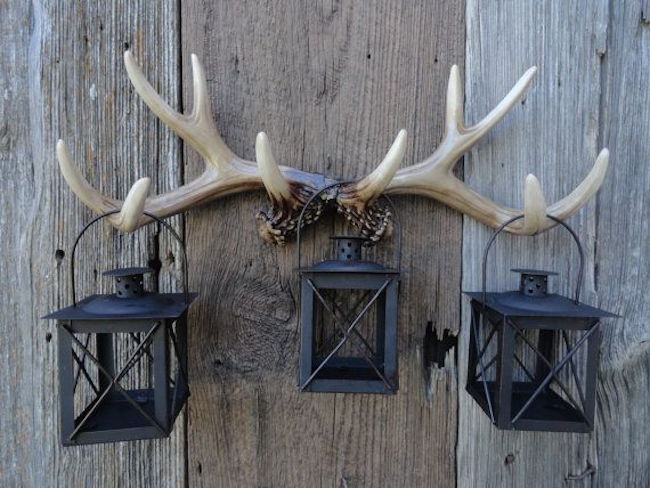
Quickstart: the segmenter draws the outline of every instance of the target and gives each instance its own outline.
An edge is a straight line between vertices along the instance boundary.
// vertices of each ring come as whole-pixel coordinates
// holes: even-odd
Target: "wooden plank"
[[[467,28],[466,53],[466,114],[474,122],[488,112],[525,70],[533,64],[539,67],[537,79],[523,103],[465,159],[465,180],[477,191],[504,204],[521,208],[523,182],[527,173],[532,172],[539,177],[549,203],[565,196],[581,181],[591,167],[599,149],[599,105],[602,54],[606,44],[607,2],[508,2],[490,6],[475,0],[468,0],[466,10]],[[468,394],[462,391],[459,395],[458,485],[463,486],[562,486],[568,476],[582,473],[594,459],[588,435],[551,433],[507,432],[497,430]],[[574,285],[578,262],[577,254],[568,234],[556,229],[536,238],[519,238],[503,236],[497,240],[488,263],[488,287],[493,290],[515,289],[517,277],[508,270],[514,267],[534,267],[559,270],[561,274],[551,286],[552,291],[568,294]],[[483,249],[492,231],[469,219],[465,219],[463,229],[463,290],[480,290],[480,268]],[[596,303],[594,268],[596,221],[596,204],[593,200],[569,222],[582,239],[587,259],[582,299],[588,303]],[[460,343],[461,382],[465,382],[469,329],[469,300],[463,299],[463,332]],[[587,475],[570,486],[587,486],[591,481]]]
[[[200,486],[449,486],[455,484],[456,369],[452,351],[442,368],[424,368],[423,345],[427,323],[433,322],[439,337],[446,328],[456,335],[459,321],[458,294],[460,279],[460,216],[425,199],[403,198],[397,203],[404,227],[402,300],[399,313],[400,393],[393,397],[361,395],[299,394],[296,387],[298,360],[296,245],[277,248],[264,244],[256,235],[255,213],[267,202],[263,192],[230,197],[188,215],[192,283],[203,295],[190,317],[194,325],[190,333],[192,397],[190,401],[188,442],[190,484]],[[276,157],[281,163],[347,178],[365,174],[380,161],[400,127],[408,129],[411,138],[404,165],[429,155],[441,138],[446,83],[451,63],[462,64],[464,30],[462,2],[322,2],[308,3],[287,0],[282,2],[182,2],[183,97],[187,108],[191,103],[190,52],[196,52],[205,64],[216,123],[228,145],[239,155],[253,160],[255,133],[267,131]],[[306,233],[305,262],[328,254],[327,231],[339,225],[325,220],[317,230]],[[203,164],[191,150],[187,155],[187,179],[199,175]]]
[[[597,428],[594,442],[597,455],[595,486],[650,486],[650,455],[648,429],[650,414],[648,395],[650,388],[650,295],[646,289],[650,276],[650,253],[648,197],[650,193],[650,149],[647,142],[650,131],[650,93],[647,88],[650,71],[650,2],[646,1],[614,2],[610,4],[607,49],[603,54],[603,83],[600,126],[602,144],[608,146],[613,156],[608,180],[598,196],[597,257],[596,283],[600,306],[624,316],[603,328],[603,345],[601,357],[601,377],[597,400]]]
[[[0,275],[4,288],[0,301],[4,316],[0,324],[0,356],[4,373],[0,393],[2,441],[0,445],[0,485],[5,486],[182,486],[185,482],[185,446],[182,420],[170,439],[62,449],[58,432],[55,324],[39,319],[43,314],[70,302],[69,254],[74,236],[92,215],[67,188],[56,163],[54,149],[57,137],[65,138],[73,156],[90,182],[107,194],[122,197],[138,176],[152,175],[158,191],[180,184],[179,142],[153,119],[130,87],[122,62],[122,53],[127,46],[133,49],[156,84],[172,101],[180,98],[177,6],[170,4],[162,8],[145,1],[87,2],[0,2],[0,64],[5,72],[0,82],[0,162],[5,174],[0,189],[3,248]],[[161,254],[155,247],[155,228],[149,228],[132,236],[120,236],[100,224],[79,248],[78,292],[81,296],[111,287],[97,274],[108,267],[129,264]],[[173,279],[162,281],[162,287],[175,287]]]

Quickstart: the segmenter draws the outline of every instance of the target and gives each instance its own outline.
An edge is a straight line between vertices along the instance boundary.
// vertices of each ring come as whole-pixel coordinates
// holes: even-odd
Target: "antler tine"
[[[390,152],[400,156],[393,158],[387,157],[372,173],[347,189],[346,194],[359,195],[358,201],[372,202],[385,190],[391,193],[415,193],[431,196],[427,189],[429,181],[439,178],[438,173],[450,171],[461,156],[497,124],[518,101],[531,83],[536,71],[535,67],[530,68],[521,78],[504,99],[482,120],[474,126],[466,128],[464,118],[464,96],[458,66],[453,64],[450,72],[446,100],[445,134],[440,145],[431,156],[419,164],[397,171],[400,164],[406,142],[406,132],[401,130]],[[347,204],[352,203],[353,197],[344,197],[343,201]],[[428,179],[423,177],[424,174],[428,175]]]
[[[274,205],[280,205],[293,199],[290,186],[280,170],[273,155],[267,135],[263,131],[257,134],[255,147],[256,157],[260,175],[268,195]]]
[[[150,178],[141,178],[132,186],[127,196],[123,202],[106,196],[91,186],[81,173],[73,162],[63,140],[58,140],[56,149],[60,170],[69,186],[85,205],[100,214],[119,209],[119,213],[108,217],[113,226],[127,232],[135,230],[139,225],[140,221],[151,182]]]
[[[193,78],[193,108],[191,114],[187,115],[177,112],[168,105],[149,83],[129,50],[124,53],[124,61],[127,72],[132,84],[144,101],[154,113],[202,156],[207,163],[221,170],[228,170],[234,161],[247,162],[236,156],[224,142],[215,126],[212,114],[205,75],[202,65],[195,54],[191,55]]]
[[[567,196],[548,207],[546,213],[555,217],[561,220],[565,220],[572,215],[586,203],[600,188],[604,180],[609,164],[609,149],[603,148],[599,154],[591,170],[582,182]],[[552,226],[553,222],[546,219],[546,228]]]
[[[543,224],[546,220],[547,206],[545,198],[540,184],[537,178],[532,174],[528,174],[524,183],[524,217],[521,232],[525,234],[533,234],[542,228]],[[511,213],[515,214],[518,212],[514,211]]]
[[[445,160],[445,167],[451,169],[458,159],[504,118],[507,114],[521,99],[529,87],[538,69],[533,66],[526,71],[499,104],[492,109],[481,121],[469,128],[465,128],[464,111],[464,97],[458,68],[455,64],[451,70],[447,96],[447,133],[445,138],[458,139],[456,150]],[[454,122],[457,127],[458,134],[450,137],[449,130]],[[443,149],[444,142],[439,149]]]
[[[401,163],[406,150],[407,138],[407,130],[401,129],[395,139],[382,161],[373,172],[355,183],[346,186],[342,188],[338,199],[341,204],[345,206],[352,206],[358,211],[363,211],[363,209],[374,202],[384,191],[393,178]]]
[[[599,154],[591,170],[584,180],[567,196],[550,206],[547,205],[541,186],[537,178],[532,173],[526,177],[524,185],[524,219],[515,222],[505,229],[512,233],[523,235],[533,235],[544,231],[558,224],[546,215],[550,215],[561,220],[567,219],[581,208],[598,190],[602,184],[608,167],[609,159],[609,151],[605,147]],[[498,225],[515,216],[523,213],[517,209],[500,208],[503,217]],[[493,225],[489,221],[487,225]]]
[[[322,175],[307,173],[289,168],[278,166],[272,152],[268,137],[263,131],[257,135],[255,148],[257,163],[260,177],[271,201],[271,208],[258,213],[259,229],[260,235],[269,242],[281,245],[285,243],[287,236],[291,235],[297,230],[298,218],[302,208],[316,189],[330,185],[335,181]],[[317,202],[306,210],[302,224],[313,222],[320,217],[322,210],[322,202]]]
[[[446,101],[445,133],[442,141],[438,148],[425,160],[410,167],[399,170],[387,188],[389,193],[417,193],[427,196],[429,183],[443,173],[450,171],[463,154],[475,144],[491,129],[498,124],[520,99],[529,87],[536,72],[536,67],[529,68],[498,105],[478,123],[471,127],[466,127],[464,119],[464,96],[458,67],[453,65],[450,72]],[[416,191],[402,191],[410,188],[416,183]],[[423,174],[428,175],[428,179],[422,180]]]

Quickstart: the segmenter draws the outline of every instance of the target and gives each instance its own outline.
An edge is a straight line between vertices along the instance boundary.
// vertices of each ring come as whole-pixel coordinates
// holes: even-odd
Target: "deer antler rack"
[[[192,54],[194,100],[192,112],[188,115],[179,113],[170,107],[148,82],[130,52],[126,51],[123,55],[127,73],[135,89],[153,113],[205,159],[205,170],[198,178],[172,191],[147,198],[150,185],[150,178],[139,179],[132,187],[124,201],[105,196],[90,185],[73,162],[62,139],[57,142],[57,154],[62,174],[70,187],[83,203],[99,214],[120,209],[109,221],[118,229],[129,232],[151,221],[143,211],[161,218],[176,214],[227,195],[265,187],[271,201],[271,209],[259,213],[261,235],[269,241],[281,244],[296,231],[298,215],[309,197],[321,188],[334,183],[337,179],[276,164],[266,133],[258,133],[255,146],[256,162],[247,161],[238,156],[226,145],[216,128],[212,114],[204,71],[196,55]],[[464,117],[464,98],[458,67],[452,66],[447,92],[445,134],[439,147],[427,159],[414,165],[400,169],[406,147],[407,135],[405,130],[401,130],[382,161],[373,172],[356,182],[345,185],[328,197],[345,216],[373,241],[379,240],[391,228],[389,211],[376,202],[381,194],[415,194],[435,199],[492,227],[498,227],[514,216],[524,213],[525,217],[505,228],[511,233],[528,235],[538,233],[557,224],[548,215],[564,220],[580,209],[601,186],[608,166],[609,154],[607,149],[602,150],[587,177],[566,197],[551,205],[547,205],[538,179],[530,173],[524,182],[524,211],[504,207],[471,189],[453,174],[453,168],[457,161],[509,112],[527,90],[536,72],[535,67],[529,69],[495,108],[474,126],[466,127]],[[307,224],[319,218],[326,202],[311,206],[303,221]]]

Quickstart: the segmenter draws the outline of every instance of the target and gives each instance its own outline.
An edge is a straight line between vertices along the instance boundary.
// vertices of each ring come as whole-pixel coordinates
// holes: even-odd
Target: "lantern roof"
[[[522,317],[597,318],[618,317],[618,315],[580,302],[576,302],[570,298],[555,294],[548,294],[542,297],[525,295],[518,291],[510,291],[506,292],[495,292],[485,293],[485,301],[483,292],[463,292],[477,302],[505,316]]]
[[[46,315],[44,319],[75,320],[127,320],[150,319],[175,319],[181,316],[198,295],[193,293],[167,293],[147,292],[143,285],[143,275],[154,271],[149,267],[129,267],[127,268],[116,268],[103,272],[103,276],[109,276],[115,278],[116,292],[112,294],[98,294],[92,295],[72,305]]]
[[[518,268],[510,270],[520,274],[520,288],[516,291],[482,293],[484,292],[464,292],[480,304],[485,306],[502,315],[509,316],[529,317],[590,318],[616,317],[618,316],[606,311],[580,302],[561,295],[547,293],[547,282],[549,276],[558,275],[557,272],[534,269],[525,269]]]
[[[154,319],[175,319],[181,316],[199,294],[193,293],[187,293],[187,302],[185,293],[169,293],[165,294],[147,293],[143,296],[131,298],[119,298],[114,294],[98,294],[92,295],[78,302],[76,306],[72,305],[53,312],[43,317],[45,319],[70,320],[104,320],[109,319],[113,320]]]
[[[360,273],[383,274],[399,274],[398,270],[392,268],[388,268],[378,263],[368,261],[356,260],[352,261],[332,260],[326,260],[309,267],[299,269],[299,273]]]

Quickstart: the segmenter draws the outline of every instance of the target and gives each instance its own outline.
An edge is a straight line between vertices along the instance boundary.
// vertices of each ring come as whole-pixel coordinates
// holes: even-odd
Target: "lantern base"
[[[496,411],[497,420],[495,424],[499,429],[506,430],[569,432],[587,433],[592,431],[592,427],[586,422],[581,412],[575,408],[552,390],[548,388],[538,394],[518,420],[512,424],[511,419],[499,419]],[[534,393],[538,385],[528,382],[512,382],[511,414],[516,415]],[[489,416],[490,412],[482,382],[478,381],[468,385],[466,390]],[[497,395],[498,390],[495,381],[487,381],[486,385],[493,405],[497,405],[498,400]]]
[[[72,439],[63,438],[63,446],[125,441],[145,439],[164,438],[169,436],[171,428],[161,430],[142,415],[120,394],[116,392],[112,392],[96,406],[96,401],[89,404],[87,408],[75,419],[75,427],[92,411],[82,430],[77,433]],[[142,410],[152,418],[156,418],[155,412],[154,389],[127,390],[128,395],[137,403]],[[185,403],[189,395],[188,391],[183,392],[179,390],[177,394],[172,415],[168,422],[171,427]],[[172,398],[169,402],[170,412],[172,407]]]
[[[317,375],[303,390],[313,392],[346,393],[370,393],[395,394],[397,390],[396,380],[388,378],[390,383],[386,384],[363,358],[349,357],[345,358],[331,358],[325,367],[321,369]],[[314,367],[318,367],[324,358],[315,358],[316,362]],[[378,368],[381,374],[384,375],[383,368]]]

